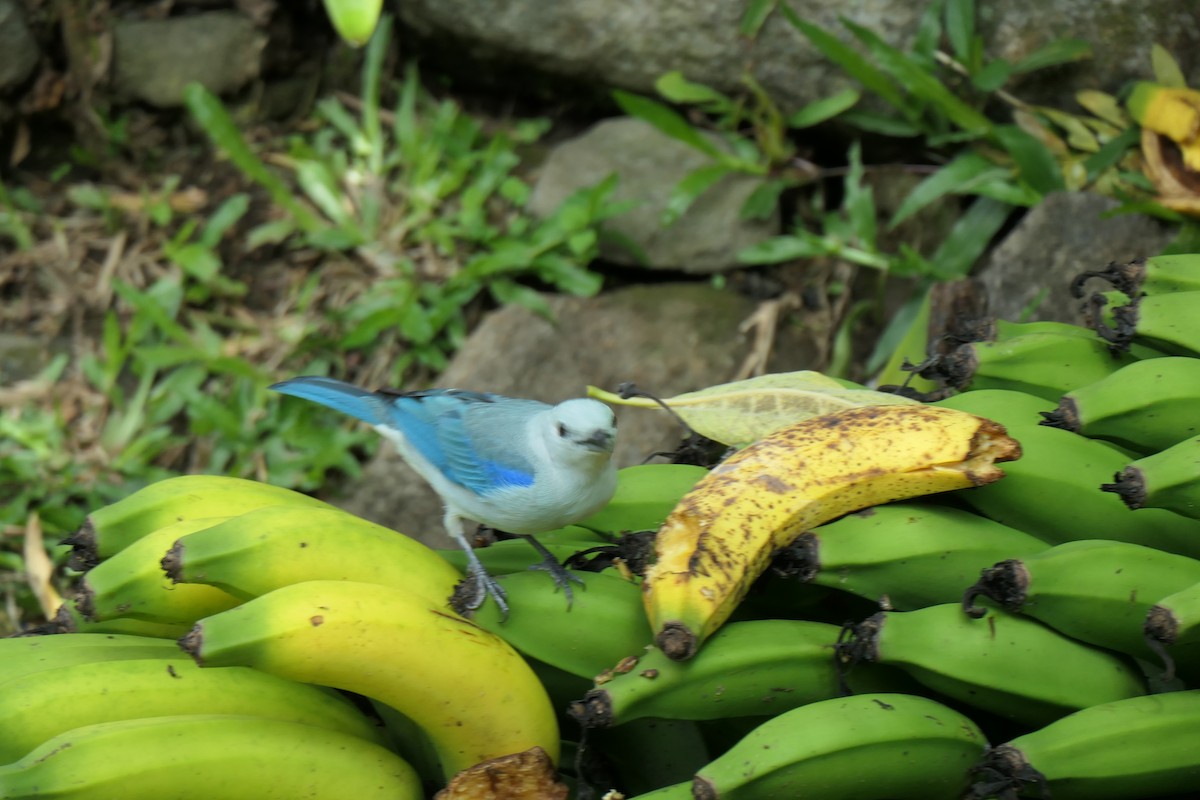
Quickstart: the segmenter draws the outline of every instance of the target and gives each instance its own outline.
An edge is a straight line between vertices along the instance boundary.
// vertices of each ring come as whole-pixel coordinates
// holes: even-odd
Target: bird
[[[317,403],[365,422],[394,444],[403,458],[443,500],[445,531],[465,550],[468,560],[468,579],[475,583],[463,605],[474,612],[491,596],[505,618],[509,610],[504,590],[486,570],[464,534],[464,519],[525,538],[541,555],[543,561],[530,567],[548,571],[571,604],[571,580],[583,581],[566,571],[534,535],[579,522],[605,506],[615,493],[618,472],[612,458],[616,435],[615,415],[609,406],[590,398],[572,398],[553,405],[538,401],[450,388],[403,391],[389,389],[369,390],[330,377],[302,376],[270,385],[272,391]]]

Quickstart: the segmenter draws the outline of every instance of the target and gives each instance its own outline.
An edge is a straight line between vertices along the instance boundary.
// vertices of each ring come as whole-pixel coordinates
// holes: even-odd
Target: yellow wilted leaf
[[[848,387],[841,382],[814,370],[764,375],[683,394],[661,400],[696,432],[714,441],[733,446],[747,445],[780,428],[811,417],[857,406],[914,403],[911,399],[858,387]],[[589,385],[588,396],[611,404],[650,408],[661,408],[655,401],[645,397],[626,398]]]
[[[1097,117],[1121,129],[1128,128],[1130,121],[1116,97],[1110,94],[1096,90],[1080,90],[1075,97],[1077,102],[1088,111]]]
[[[1177,61],[1166,48],[1156,43],[1151,46],[1151,63],[1156,82],[1164,86],[1175,88],[1182,88],[1187,86],[1186,80]]]

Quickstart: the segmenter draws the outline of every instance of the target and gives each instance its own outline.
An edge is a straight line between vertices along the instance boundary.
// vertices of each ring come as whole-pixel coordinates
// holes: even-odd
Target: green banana
[[[1036,621],[997,610],[984,619],[974,619],[963,613],[958,602],[905,612],[880,612],[848,630],[850,635],[837,645],[838,659],[847,666],[862,661],[898,666],[924,685],[954,699],[1005,718],[1032,725],[1044,724],[1081,708],[1147,692],[1141,672],[1122,657],[1069,638]]]
[[[852,672],[844,688],[832,655],[840,626],[820,622],[776,619],[730,622],[718,630],[694,659],[681,663],[668,658],[658,649],[647,650],[639,659],[598,684],[568,710],[585,728],[605,728],[644,718],[703,720],[776,714],[807,703],[840,696],[846,688],[854,692],[894,690],[905,685],[903,674],[874,665]]]
[[[118,553],[93,567],[83,577],[76,600],[77,609],[85,618],[95,621],[126,617],[158,623],[191,623],[204,616],[233,607],[239,602],[238,598],[218,588],[198,584],[176,585],[163,574],[160,564],[163,555],[178,538],[226,521],[223,517],[186,519],[148,533]]]
[[[654,638],[642,607],[641,586],[619,576],[615,571],[584,573],[586,582],[582,591],[577,591],[570,607],[565,604],[557,587],[538,572],[524,571],[498,576],[497,580],[507,593],[513,614],[506,618],[494,604],[486,604],[473,613],[472,622],[504,639],[518,651],[578,677],[590,679],[615,666],[625,657],[642,655]]]
[[[608,765],[605,787],[616,786],[624,794],[635,794],[683,781],[690,781],[697,771],[708,763],[711,758],[701,725],[693,721],[674,719],[640,719],[615,730],[592,730],[587,733],[587,753],[594,759],[598,758]]]
[[[73,600],[68,600],[60,606],[54,618],[46,626],[47,631],[54,634],[115,634],[130,635],[144,638],[151,637],[166,640],[173,643],[190,629],[190,623],[177,623],[157,622],[126,617],[116,617],[104,620],[89,620],[83,616]]]
[[[998,390],[968,391],[935,404],[974,413],[1001,423],[1022,445],[1023,458],[1005,465],[1005,478],[992,484],[957,492],[953,496],[977,511],[1001,523],[1026,532],[1052,544],[1084,538],[1101,538],[1142,544],[1193,557],[1200,557],[1200,522],[1163,509],[1149,509],[1132,515],[1119,499],[1099,490],[1100,485],[1128,463],[1127,455],[1107,443],[1036,424],[1040,413],[1053,405],[1017,392]]]
[[[78,728],[49,739],[17,761],[0,768],[0,800],[47,798],[68,800],[293,800],[297,798],[375,800],[421,800],[424,796],[413,768],[385,747],[346,733],[294,722],[235,715],[188,715],[106,722]]]
[[[966,796],[971,800],[1025,796],[1052,797],[1056,800],[1136,800],[1166,796],[1193,797],[1200,782],[1200,749],[1196,745],[1196,733],[1200,726],[1200,690],[1188,690],[1130,698],[1097,705],[1073,713],[1042,728],[989,749],[975,770],[978,777]]]
[[[629,798],[629,800],[693,800],[692,787],[692,780],[663,787]]]
[[[431,548],[409,537],[335,508],[270,507],[254,510],[175,540],[160,565],[177,590],[194,585],[207,584],[242,600],[256,597],[283,586],[308,580],[339,579],[400,586],[433,601],[446,602],[463,575]],[[520,542],[532,556],[533,552],[525,542]]]
[[[1107,281],[1117,291],[1129,297],[1137,297],[1143,294],[1152,295],[1200,290],[1200,254],[1174,254],[1142,258],[1119,264],[1113,261],[1103,270],[1083,272],[1074,279],[1071,286],[1072,295],[1081,299],[1084,295],[1083,287],[1088,279],[1097,278]]]
[[[957,800],[970,781],[968,771],[981,757],[987,742],[975,723],[956,711],[927,698],[907,694],[874,693],[814,702],[776,716],[755,729],[725,754],[700,770],[694,778],[692,792],[696,800],[749,800],[812,797],[835,800]]]
[[[246,667],[202,669],[176,648],[175,656],[81,663],[15,677],[0,684],[0,764],[16,761],[44,741],[75,728],[93,724],[137,718],[189,714],[235,714],[291,721],[338,731],[378,743],[384,741],[380,730],[346,698],[321,688],[289,681]]]
[[[249,666],[285,678],[342,689],[382,702],[408,717],[428,735],[440,759],[444,779],[487,760],[539,747],[557,761],[560,737],[555,715],[544,689],[522,657],[502,639],[446,608],[401,588],[352,581],[320,580],[288,585],[248,601],[235,608],[200,620],[179,644],[203,666]]]
[[[1101,293],[1092,294],[1093,320],[1097,332],[1117,351],[1129,351],[1132,345],[1146,345],[1168,355],[1193,356],[1200,355],[1200,317],[1195,311],[1200,303],[1200,290],[1138,296],[1106,313],[1100,310],[1111,297]]]
[[[510,539],[496,542],[486,547],[475,548],[474,552],[490,575],[496,576],[524,571],[537,566],[540,559],[524,539]],[[583,538],[589,533],[581,528],[576,528],[580,537],[573,541],[562,539],[550,542],[543,541],[543,535],[538,535],[538,540],[560,563],[564,563],[574,555],[599,547],[609,547],[609,544],[595,537]],[[435,551],[455,569],[465,572],[468,567],[467,553],[461,547]]]
[[[1007,611],[1028,615],[1075,639],[1145,659],[1152,655],[1143,638],[1142,624],[1154,600],[1200,582],[1200,560],[1130,543],[1102,540],[1081,540],[1063,544],[1020,559],[1002,561],[983,571],[980,580],[968,589],[963,598],[964,609],[974,617],[982,617],[986,610],[973,604],[978,596],[988,597]]]
[[[1200,436],[1192,436],[1158,452],[1134,461],[1116,472],[1112,483],[1105,483],[1100,487],[1103,491],[1116,493],[1130,509],[1163,509],[1200,521]]]
[[[1092,384],[1078,388],[1062,397],[1057,408],[1044,414],[1043,425],[1060,428],[1089,437],[1104,439],[1141,453],[1157,452],[1200,433],[1200,422],[1195,413],[1200,394],[1200,359],[1180,356],[1166,356],[1132,363]]]
[[[0,683],[45,670],[85,663],[97,663],[121,659],[140,659],[178,655],[178,645],[172,640],[121,634],[77,633],[9,638],[0,638]]]
[[[61,542],[73,546],[69,566],[83,572],[120,551],[148,533],[183,520],[235,515],[266,506],[285,505],[313,508],[332,508],[328,504],[298,492],[255,481],[224,476],[184,475],[158,481],[90,514],[79,531]]]
[[[1069,391],[1104,378],[1123,366],[1134,361],[1134,356],[1127,354],[1114,356],[1105,342],[1094,336],[1089,338],[1072,334],[1030,333],[999,341],[967,343],[950,352],[938,364],[922,372],[927,377],[937,377],[953,388],[961,390],[1002,389],[1021,391],[1055,401]]]
[[[1035,537],[964,509],[927,502],[903,502],[880,505],[842,518],[802,534],[775,562],[777,570],[783,557],[786,570],[803,581],[847,591],[897,610],[909,610],[960,599],[963,588],[982,568],[1004,558],[1016,558],[1042,551],[1049,546]]]
[[[1166,668],[1165,680],[1171,680],[1174,676],[1177,660],[1183,660],[1193,667],[1200,657],[1200,581],[1159,599],[1147,612],[1143,627],[1147,643],[1164,661]],[[1188,678],[1197,679],[1200,675],[1188,674]]]
[[[1050,334],[1064,336],[1074,336],[1095,340],[1096,333],[1088,327],[1057,321],[1045,321],[1015,322],[995,317],[988,317],[961,326],[955,335],[965,343],[974,342],[1004,342],[1020,337],[1030,335]]]
[[[702,467],[684,464],[649,464],[627,467],[618,471],[617,487],[613,497],[603,509],[576,524],[580,527],[613,535],[629,531],[657,530],[679,501],[709,471]]]

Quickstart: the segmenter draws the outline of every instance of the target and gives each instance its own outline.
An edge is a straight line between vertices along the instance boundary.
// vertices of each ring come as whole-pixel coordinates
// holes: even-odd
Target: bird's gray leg
[[[519,535],[525,540],[542,556],[542,561],[528,568],[534,570],[543,570],[549,573],[557,587],[561,588],[567,600],[568,611],[573,603],[573,590],[570,584],[571,580],[585,586],[583,579],[564,568],[553,554],[532,535]]]
[[[478,609],[485,601],[488,595],[492,596],[501,612],[502,620],[507,618],[509,610],[505,591],[485,569],[463,531],[462,518],[454,511],[447,508],[444,517],[444,526],[451,537],[455,539],[465,552],[468,560],[468,580],[473,580],[475,585],[474,593],[465,606],[471,610]]]

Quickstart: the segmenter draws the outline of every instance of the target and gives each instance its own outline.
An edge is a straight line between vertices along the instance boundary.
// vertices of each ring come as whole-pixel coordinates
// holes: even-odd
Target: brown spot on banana
[[[1020,457],[1020,445],[996,422],[951,409],[918,404],[858,407],[809,419],[775,432],[728,458],[682,499],[657,533],[655,544],[657,560],[646,573],[644,600],[657,643],[671,658],[687,659],[729,615],[767,565],[772,552],[791,543],[801,533],[850,512],[886,502],[989,483],[1004,475],[994,464]]]

